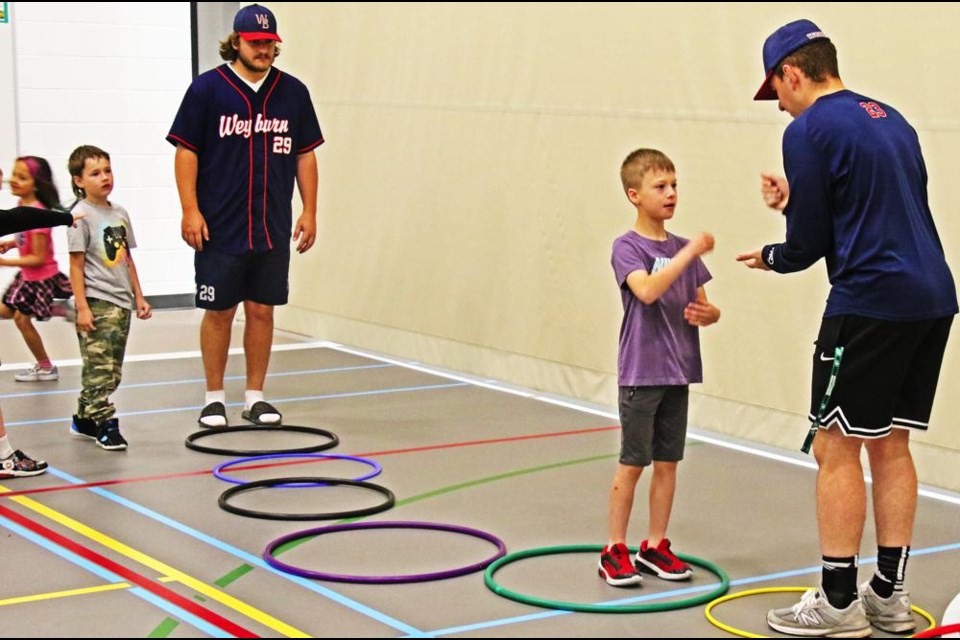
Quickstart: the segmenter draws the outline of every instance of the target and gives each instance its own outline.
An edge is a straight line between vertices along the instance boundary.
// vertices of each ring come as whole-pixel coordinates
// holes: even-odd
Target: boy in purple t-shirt
[[[666,534],[676,485],[676,468],[683,455],[687,421],[688,385],[702,381],[698,328],[718,322],[721,311],[707,300],[703,285],[712,277],[699,257],[713,249],[714,239],[710,233],[701,233],[690,241],[666,232],[665,221],[673,217],[677,201],[677,184],[673,162],[659,150],[639,149],[627,156],[621,167],[621,180],[628,199],[638,211],[634,227],[613,242],[612,264],[621,293],[624,313],[620,334],[618,371],[620,416],[622,427],[620,458],[609,496],[609,541],[600,554],[599,575],[614,587],[640,584],[640,570],[670,581],[689,579],[692,569],[672,553]],[[636,484],[644,468],[652,464],[654,474],[650,484],[648,538],[643,541],[633,563],[625,540]]]

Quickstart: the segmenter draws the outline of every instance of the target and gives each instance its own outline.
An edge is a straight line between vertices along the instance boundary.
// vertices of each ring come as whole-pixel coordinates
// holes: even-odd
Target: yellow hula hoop
[[[714,600],[707,605],[704,612],[707,619],[714,626],[737,636],[748,638],[764,638],[771,637],[753,633],[724,624],[715,618],[711,613],[713,608],[725,602],[744,597],[769,593],[806,592],[811,587],[770,587],[743,591],[725,595]],[[912,610],[926,620],[930,626],[922,631],[935,628],[937,623],[931,614],[916,606],[912,606]]]

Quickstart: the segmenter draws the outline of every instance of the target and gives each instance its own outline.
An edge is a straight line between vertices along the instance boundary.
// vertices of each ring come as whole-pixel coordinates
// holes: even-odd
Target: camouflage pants
[[[129,333],[131,318],[131,311],[106,301],[89,298],[88,302],[92,312],[95,329],[89,332],[77,331],[83,364],[82,375],[82,388],[78,402],[77,417],[88,418],[99,424],[115,415],[115,406],[110,402],[110,397],[120,384],[126,345]]]

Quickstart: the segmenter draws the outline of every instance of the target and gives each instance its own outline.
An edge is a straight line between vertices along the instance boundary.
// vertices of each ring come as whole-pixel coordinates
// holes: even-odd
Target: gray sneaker
[[[881,598],[872,588],[869,581],[860,586],[859,593],[868,621],[880,630],[895,634],[911,633],[917,626],[912,611],[909,593],[905,591],[895,592],[888,599]]]
[[[817,587],[806,591],[799,602],[791,607],[771,610],[767,615],[767,623],[772,629],[790,635],[810,637],[825,637],[858,638],[871,635],[871,627],[864,610],[863,604],[858,598],[845,609],[838,609],[831,606],[821,588]]]
[[[52,364],[49,368],[42,367],[36,363],[31,368],[18,372],[15,376],[15,380],[19,382],[57,381],[59,377],[57,366]]]

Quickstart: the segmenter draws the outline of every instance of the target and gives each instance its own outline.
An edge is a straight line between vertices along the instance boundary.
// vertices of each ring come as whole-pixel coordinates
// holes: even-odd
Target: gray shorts
[[[622,428],[621,441],[620,464],[643,467],[649,466],[652,461],[677,462],[683,459],[687,424],[688,402],[688,385],[678,386],[619,387],[619,409]]]

